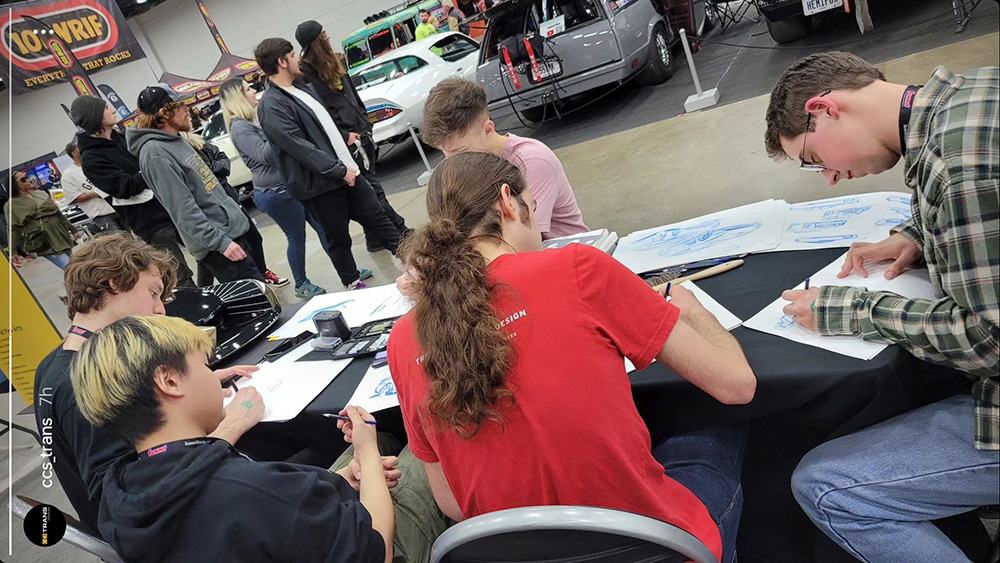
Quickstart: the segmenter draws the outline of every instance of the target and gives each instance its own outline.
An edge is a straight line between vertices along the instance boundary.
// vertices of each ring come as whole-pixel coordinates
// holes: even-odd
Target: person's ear
[[[176,370],[165,366],[158,366],[154,372],[154,384],[159,391],[168,397],[175,398],[183,397],[185,393],[182,383],[183,375]]]
[[[498,201],[498,208],[502,220],[508,219],[515,220],[519,219],[516,213],[515,208],[517,204],[508,184],[505,183],[501,185],[500,192],[500,197]]]
[[[841,109],[836,101],[832,99],[828,96],[815,96],[806,101],[805,108],[805,112],[813,114],[815,118],[824,114],[835,119],[839,119]]]
[[[493,133],[496,129],[495,124],[491,119],[487,119],[483,126],[484,135],[488,136]]]

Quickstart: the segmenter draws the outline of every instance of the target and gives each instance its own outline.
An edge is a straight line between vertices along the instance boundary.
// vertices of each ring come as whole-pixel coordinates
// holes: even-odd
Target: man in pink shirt
[[[553,151],[540,141],[511,134],[502,135],[496,132],[495,123],[489,118],[485,88],[475,82],[457,78],[449,78],[442,81],[432,89],[425,103],[421,137],[426,143],[439,149],[448,157],[461,152],[488,152],[499,155],[521,169],[537,205],[535,215],[543,240],[589,231],[585,224],[571,186],[560,161]]]

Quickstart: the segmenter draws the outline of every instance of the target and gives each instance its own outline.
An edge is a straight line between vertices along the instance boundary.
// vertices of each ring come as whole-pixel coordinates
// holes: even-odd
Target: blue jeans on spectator
[[[971,511],[983,505],[1000,504],[1000,451],[977,450],[974,445],[974,401],[970,395],[959,395],[912,411],[871,427],[820,445],[804,457],[792,476],[793,493],[804,511],[822,531],[853,556],[864,562],[966,562],[969,558],[930,521]]]
[[[700,499],[719,528],[723,549],[722,563],[730,563],[735,560],[736,540],[743,506],[743,493],[740,480],[747,438],[744,426],[719,426],[702,429],[668,438],[653,449],[653,457],[665,467],[665,474],[686,487]]]
[[[284,187],[275,189],[263,190],[255,188],[253,194],[254,201],[258,208],[273,219],[284,233],[288,242],[286,254],[296,287],[301,286],[307,279],[305,268],[305,224],[307,220],[317,233],[324,248],[326,247],[326,236],[319,223],[314,221],[306,212],[301,203],[292,198]]]
[[[69,251],[64,253],[50,254],[41,255],[46,259],[61,269],[65,269],[70,259],[70,255]]]

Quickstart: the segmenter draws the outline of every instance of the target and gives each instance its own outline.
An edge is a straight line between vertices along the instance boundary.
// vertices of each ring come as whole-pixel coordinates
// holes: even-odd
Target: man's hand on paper
[[[387,486],[391,489],[398,485],[398,482],[402,475],[401,470],[397,469],[398,461],[398,457],[394,456],[381,456],[382,464]],[[352,459],[348,466],[336,472],[344,477],[355,490],[359,490],[362,476],[362,472],[360,462],[356,459]]]
[[[252,378],[253,372],[259,371],[259,366],[253,365],[239,365],[214,371],[215,375],[219,378],[220,382],[224,382],[234,376],[238,375],[244,378]],[[231,387],[224,387],[224,396],[229,397],[233,392]]]
[[[787,290],[782,293],[782,298],[791,302],[783,308],[783,313],[791,316],[796,323],[811,331],[815,331],[815,313],[813,305],[819,293],[819,287],[813,287],[807,290]]]
[[[262,397],[256,388],[248,386],[239,390],[231,402],[225,409],[225,417],[211,436],[225,439],[231,444],[235,444],[243,434],[258,423],[265,415],[265,407]]]
[[[902,273],[905,268],[920,259],[922,252],[919,246],[906,236],[901,233],[896,233],[877,243],[860,242],[851,245],[842,268],[838,275],[839,279],[845,277],[855,270],[863,277],[867,279],[868,273],[864,265],[866,261],[878,262],[891,259],[895,261],[886,270],[884,274],[885,279],[890,280]]]

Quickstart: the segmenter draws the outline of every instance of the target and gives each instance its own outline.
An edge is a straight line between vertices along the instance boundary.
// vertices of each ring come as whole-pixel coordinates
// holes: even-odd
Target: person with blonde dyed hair
[[[102,535],[126,561],[148,561],[152,552],[159,563],[200,561],[391,562],[394,514],[373,425],[364,423],[372,417],[360,407],[346,407],[361,480],[356,480],[350,466],[335,474],[324,469],[279,462],[254,462],[224,440],[208,434],[227,417],[221,383],[205,364],[212,345],[203,332],[185,320],[161,316],[123,318],[98,332],[83,346],[73,364],[72,378],[83,415],[92,423],[121,436],[134,450],[111,467],[105,479],[99,525]],[[263,415],[264,407],[257,391],[249,386],[239,390],[229,407]]]
[[[305,261],[305,224],[307,219],[326,248],[326,236],[319,222],[306,212],[302,204],[291,196],[286,189],[283,176],[278,169],[271,145],[257,121],[256,108],[258,103],[255,90],[242,78],[233,78],[224,82],[220,88],[221,109],[234,146],[252,174],[253,198],[257,207],[276,222],[287,238],[286,254],[295,284],[295,295],[300,298],[307,298],[326,293],[325,289],[312,283],[306,276]]]
[[[92,533],[97,534],[98,507],[105,473],[112,462],[130,451],[128,446],[108,431],[93,426],[81,415],[71,383],[70,365],[77,352],[93,333],[122,318],[131,315],[164,315],[164,296],[169,296],[176,281],[176,261],[171,253],[137,239],[129,233],[119,232],[100,236],[80,246],[69,261],[64,273],[66,293],[65,301],[72,325],[66,340],[42,360],[35,372],[34,397],[36,423],[43,438],[43,469],[53,470],[83,525]],[[260,419],[232,408],[225,422],[216,429],[216,435],[234,442]],[[216,372],[218,379],[223,380],[234,375],[251,376],[256,366],[237,366]]]

